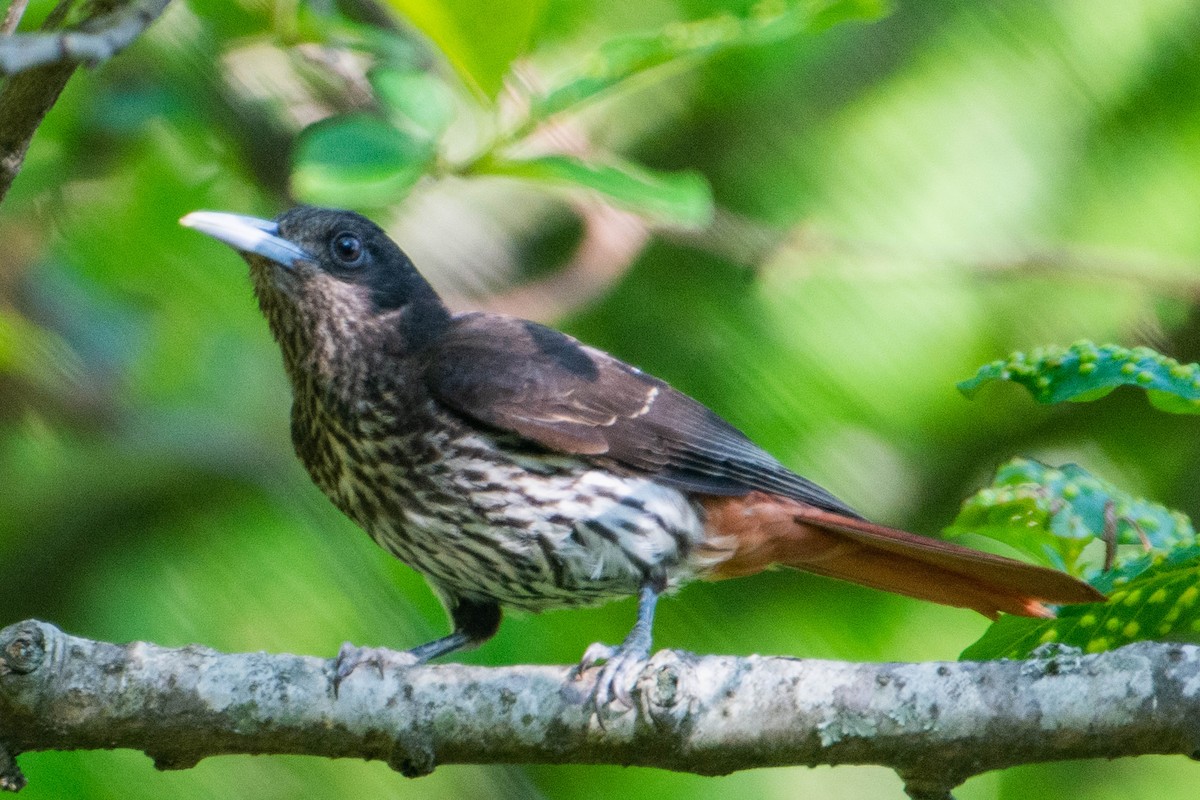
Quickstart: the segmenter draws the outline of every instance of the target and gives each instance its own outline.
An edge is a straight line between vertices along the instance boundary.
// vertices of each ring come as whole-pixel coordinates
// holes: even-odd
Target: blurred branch
[[[0,39],[0,75],[15,75],[30,69],[53,64],[72,63],[85,63],[94,66],[107,60],[132,43],[162,12],[171,0],[140,0],[120,5],[116,10],[87,19],[75,29],[61,32],[45,32],[14,35]]]
[[[1143,253],[1116,254],[1098,249],[1076,249],[1068,247],[1047,247],[1035,249],[1006,258],[982,259],[971,265],[974,271],[983,278],[1003,278],[1013,276],[1045,276],[1069,278],[1091,282],[1119,281],[1144,286],[1156,293],[1191,300],[1200,295],[1200,266],[1195,261],[1169,258]]]
[[[48,65],[33,69],[11,78],[0,87],[0,201],[2,201],[20,169],[30,142],[37,128],[57,99],[76,67],[74,63]]]
[[[711,223],[701,228],[691,228],[641,215],[585,192],[573,194],[571,205],[582,225],[582,236],[570,259],[545,278],[511,288],[484,301],[468,304],[473,308],[546,321],[559,319],[590,305],[619,282],[639,258],[654,236],[701,250],[754,270],[784,242],[787,233],[717,206]],[[504,134],[486,150],[454,168],[454,174],[470,175],[474,164],[512,146],[525,153],[567,155],[591,162],[599,153],[586,128],[576,119],[552,118],[532,127],[519,123]],[[510,82],[501,96],[501,117],[528,120],[530,97],[549,91],[538,72],[527,63],[519,62],[513,66],[519,87]]]
[[[384,7],[374,0],[336,0],[336,4],[340,11],[353,21],[368,25],[384,30],[397,31],[401,29],[393,15]]]
[[[23,16],[29,0],[12,0],[6,12],[2,23],[0,23],[0,35],[7,35],[15,32]]]
[[[839,273],[857,279],[896,280],[895,263],[917,260],[933,264],[951,264],[982,280],[1007,280],[1027,278],[1049,278],[1094,284],[1127,283],[1143,287],[1157,294],[1191,300],[1200,295],[1200,264],[1193,260],[1135,251],[1123,252],[1093,247],[1065,245],[1032,245],[1001,254],[957,257],[930,256],[883,244],[859,241],[839,236],[810,222],[803,222],[777,240],[771,239],[771,229],[751,221],[740,226],[739,235],[756,237],[751,242],[759,245],[763,260],[768,261],[765,270],[796,270],[798,265],[814,263],[813,273],[832,256],[844,259],[836,265]]]
[[[74,29],[66,32],[49,32],[62,22],[67,6],[61,5],[49,16],[40,33],[14,34],[0,37],[0,76],[10,76],[0,86],[0,202],[3,199],[21,167],[31,139],[80,62],[97,64],[114,55],[130,43],[163,11],[169,0],[143,0],[123,5],[113,11],[86,19]],[[9,7],[10,14],[17,9],[18,3]]]
[[[44,622],[28,621],[0,630],[0,786],[16,790],[25,782],[11,757],[23,751],[128,748],[146,751],[160,769],[184,769],[217,754],[302,754],[383,760],[407,776],[425,775],[442,763],[603,763],[650,766],[709,775],[767,766],[877,764],[896,769],[913,798],[944,798],[967,777],[989,770],[1051,760],[1172,753],[1194,756],[1200,748],[1200,647],[1142,642],[1108,653],[1084,656],[1074,650],[1031,661],[866,664],[780,658],[708,656],[662,651],[648,661],[637,681],[633,711],[606,709],[602,723],[588,704],[592,674],[557,666],[478,667],[450,665],[358,670],[334,692],[332,661],[309,657],[260,653],[224,654],[197,646],[174,649],[143,643],[120,645],[73,637]]]
[[[641,254],[650,237],[650,228],[642,216],[589,198],[579,198],[572,204],[583,225],[583,235],[570,260],[543,279],[515,287],[499,295],[471,304],[473,308],[531,319],[552,320],[559,319],[587,306],[607,292],[620,280]]]
[[[469,303],[453,299],[451,305],[545,321],[562,319],[589,306],[618,284],[641,256],[652,237],[657,236],[681,246],[694,248],[755,271],[780,244],[783,234],[777,230],[718,207],[712,224],[698,230],[657,223],[635,213],[587,196],[579,196],[572,201],[572,207],[582,223],[582,236],[570,259],[545,278],[513,287],[503,293]]]

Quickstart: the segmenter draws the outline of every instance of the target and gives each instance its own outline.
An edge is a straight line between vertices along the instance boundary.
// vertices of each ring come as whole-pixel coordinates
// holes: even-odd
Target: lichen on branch
[[[1194,754],[1200,747],[1200,647],[1142,642],[1116,651],[1088,656],[1069,649],[1028,661],[870,664],[768,657],[699,656],[664,650],[646,662],[633,693],[636,708],[602,708],[600,719],[588,701],[595,673],[564,666],[474,667],[454,664],[357,670],[335,690],[331,660],[283,654],[221,653],[204,647],[166,648],[146,643],[114,644],[69,636],[48,623],[26,620],[0,632],[0,786],[17,789],[25,782],[9,755],[38,750],[133,748],[146,752],[160,769],[189,768],[203,758],[224,754],[302,754],[383,760],[406,776],[422,775],[445,763],[600,763],[650,766],[709,775],[760,767],[792,765],[879,764],[897,770],[915,797],[945,797],[955,785],[982,771],[1051,760],[1163,753]]]

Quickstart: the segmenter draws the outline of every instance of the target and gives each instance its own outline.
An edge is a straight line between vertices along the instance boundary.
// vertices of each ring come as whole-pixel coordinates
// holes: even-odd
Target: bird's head
[[[270,220],[219,212],[199,211],[186,215],[180,222],[230,245],[248,261],[258,301],[289,361],[342,360],[359,348],[364,337],[386,336],[390,348],[417,349],[437,335],[450,318],[443,303],[402,250],[377,225],[361,215],[348,211],[298,206]]]

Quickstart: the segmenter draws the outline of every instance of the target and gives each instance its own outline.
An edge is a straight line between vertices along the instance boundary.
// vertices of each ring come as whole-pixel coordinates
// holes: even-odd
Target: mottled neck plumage
[[[280,287],[277,276],[252,270],[258,302],[282,351],[284,364],[296,395],[313,393],[345,407],[364,397],[373,384],[411,384],[408,389],[419,389],[409,376],[403,375],[448,326],[452,317],[432,289],[399,308],[380,310],[369,293],[323,291],[319,279],[309,281],[302,289]]]
[[[332,307],[331,298],[312,291],[284,292],[268,277],[253,269],[256,293],[260,307],[281,350],[284,365],[295,392],[318,390],[342,393],[359,380],[362,363],[359,352],[364,339],[361,318],[347,309]]]

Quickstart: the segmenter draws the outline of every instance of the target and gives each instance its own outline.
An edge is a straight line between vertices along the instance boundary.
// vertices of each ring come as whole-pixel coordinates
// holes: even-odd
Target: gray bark
[[[107,60],[132,43],[162,12],[170,0],[139,0],[120,5],[116,10],[85,21],[77,30],[30,33],[0,37],[0,75],[13,75],[41,66],[66,63],[85,63],[94,66]]]
[[[634,709],[607,708],[598,715],[587,700],[595,674],[560,666],[473,667],[460,665],[360,667],[334,692],[332,661],[313,657],[259,653],[225,654],[197,646],[173,649],[140,642],[122,645],[73,637],[46,623],[28,620],[0,631],[0,785],[14,790],[25,783],[12,756],[34,750],[120,748],[142,749],[161,769],[181,769],[218,754],[298,754],[383,760],[406,776],[424,775],[443,763],[597,763],[652,766],[713,776],[756,766],[878,764],[897,770],[914,798],[943,798],[966,778],[992,769],[1051,760],[1175,753],[1193,756],[1200,746],[1200,648],[1187,644],[1137,643],[1113,652],[1085,656],[1073,651],[1027,661],[869,664],[754,656],[741,658],[662,651],[648,661],[637,680]]]
[[[98,64],[125,48],[163,11],[169,0],[141,0],[126,3],[110,13],[86,20],[76,30],[0,35],[0,77],[10,76],[0,84],[0,200],[1,202],[20,170],[33,135],[71,77],[79,63]],[[55,12],[44,27],[55,28],[61,21],[61,13]]]

